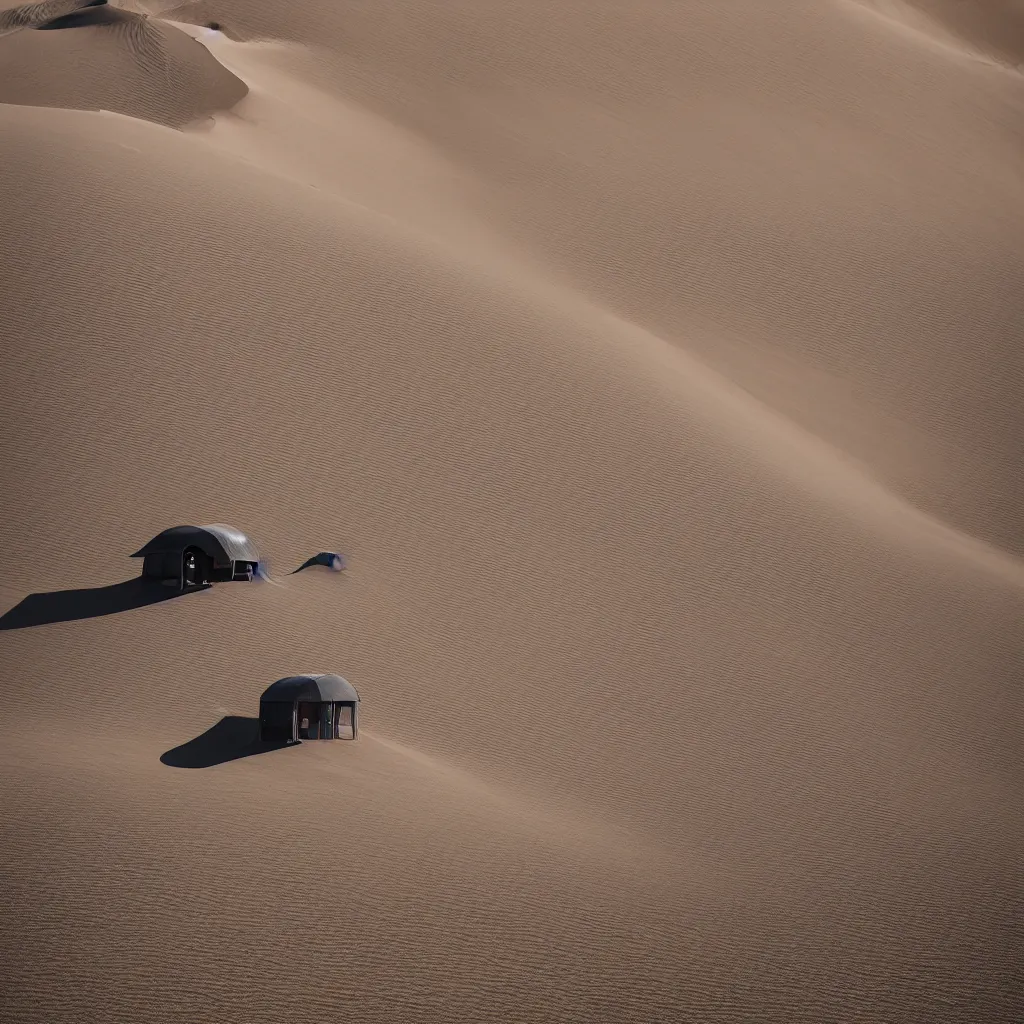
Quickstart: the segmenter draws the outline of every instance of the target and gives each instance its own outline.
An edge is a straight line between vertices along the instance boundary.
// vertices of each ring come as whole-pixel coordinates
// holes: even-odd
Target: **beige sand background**
[[[225,521],[251,532],[277,571],[327,547],[345,552],[348,570],[221,587],[128,612],[2,631],[0,1018],[24,1022],[1002,1022],[1024,1017],[1021,906],[1024,555],[1021,420],[1024,216],[1024,15],[1021,4],[517,0],[205,0],[0,14],[0,315],[3,361],[0,611],[33,593],[116,584],[139,571],[127,555],[167,525]],[[364,696],[358,743],[309,744],[190,771],[159,759],[229,716],[255,716],[260,692],[278,676],[306,670],[341,672]]]

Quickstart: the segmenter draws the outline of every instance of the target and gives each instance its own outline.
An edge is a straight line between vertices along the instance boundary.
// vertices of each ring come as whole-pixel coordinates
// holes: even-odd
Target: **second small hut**
[[[358,717],[359,695],[355,687],[341,676],[330,674],[306,674],[281,678],[266,689],[260,700],[260,738],[265,742],[297,742],[301,740],[332,739],[356,739],[358,732]]]

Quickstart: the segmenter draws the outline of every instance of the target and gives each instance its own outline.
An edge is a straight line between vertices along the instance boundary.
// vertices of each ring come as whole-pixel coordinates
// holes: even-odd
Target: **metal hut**
[[[224,524],[212,524],[203,526],[178,526],[164,530],[131,556],[143,558],[142,576],[160,581],[183,590],[216,582],[235,580],[251,580],[259,568],[259,553],[253,541],[240,530]]]
[[[266,689],[260,700],[260,739],[266,742],[296,742],[302,740],[329,739],[356,739],[358,732],[358,717],[359,695],[355,687],[345,679],[335,674],[306,674],[281,678]]]

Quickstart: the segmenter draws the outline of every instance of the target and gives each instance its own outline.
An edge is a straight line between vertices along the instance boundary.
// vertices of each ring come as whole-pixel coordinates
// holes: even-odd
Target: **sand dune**
[[[1020,969],[1024,572],[1020,534],[1021,79],[1001,60],[979,61],[863,4],[563,4],[333,5],[203,1],[105,10],[112,23],[39,32],[39,14],[9,16],[0,96],[3,366],[0,614],[5,709],[0,731],[6,907],[0,1016],[13,1021],[625,1021],[1012,1022],[1024,1015]],[[170,524],[231,521],[256,537],[279,585],[235,583],[160,601],[138,601],[129,554]],[[345,674],[363,695],[360,740],[251,753],[259,693],[277,677],[315,669]],[[159,95],[120,25],[159,41],[176,85]],[[320,549],[344,552],[346,571],[282,574]]]
[[[179,127],[234,105],[246,95],[246,86],[178,28],[105,3],[61,2],[57,1],[0,11],[0,103],[112,111]]]
[[[106,7],[106,0],[43,0],[43,2],[7,8],[0,10],[0,32],[5,33],[17,31],[26,28],[39,28],[54,23],[61,24],[66,18],[78,15],[95,17],[99,10]],[[113,7],[102,13],[119,13]]]
[[[608,4],[586,18],[559,6],[534,5],[528,17],[503,4],[489,4],[474,17],[395,1],[383,7],[273,18],[273,5],[222,6],[222,17],[244,35],[303,40],[316,59],[295,46],[211,45],[216,55],[263,90],[250,100],[253,122],[217,125],[236,150],[326,190],[334,187],[405,219],[430,217],[431,234],[454,234],[470,216],[496,233],[502,257],[515,245],[525,263],[706,361],[797,422],[871,467],[886,483],[932,513],[1021,555],[1015,412],[1020,366],[1015,318],[1003,297],[1020,291],[1021,189],[1015,171],[1022,113],[1018,77],[934,49],[849,5],[801,4],[749,12],[744,27],[700,4],[682,20],[664,3],[628,12]],[[316,44],[329,30],[345,42],[337,51]]]

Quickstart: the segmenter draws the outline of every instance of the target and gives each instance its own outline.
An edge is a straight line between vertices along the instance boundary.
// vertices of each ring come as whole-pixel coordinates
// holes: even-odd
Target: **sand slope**
[[[232,4],[176,7],[174,30],[249,88],[231,111],[194,130],[27,97],[0,108],[5,395],[1,419],[4,608],[30,593],[113,585],[138,571],[126,554],[172,523],[229,521],[250,531],[281,570],[326,547],[346,552],[348,570],[226,586],[121,612],[0,631],[5,707],[0,747],[5,803],[4,1019],[23,1021],[1015,1021],[1020,1015],[1022,589],[1019,537],[1017,316],[1022,185],[1014,121],[1021,84],[1007,69],[934,50],[875,14],[824,4],[752,5],[741,15],[710,4],[378,6]],[[363,694],[363,734],[356,744],[315,744],[188,769],[189,752],[244,738],[261,689],[278,676],[311,669],[341,671]]]

